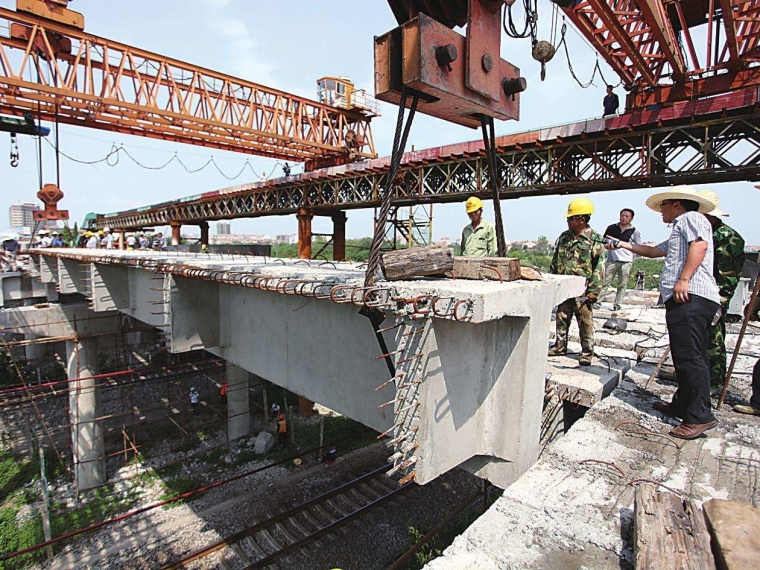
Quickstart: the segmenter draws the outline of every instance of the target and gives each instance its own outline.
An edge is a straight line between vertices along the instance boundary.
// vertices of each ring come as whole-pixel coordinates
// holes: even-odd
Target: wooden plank
[[[760,554],[760,536],[758,532],[760,525],[760,509],[744,503],[719,499],[710,499],[703,504],[705,516],[709,530],[713,538],[713,544],[718,570],[743,570],[757,567],[758,552]]]
[[[659,492],[654,484],[645,483],[637,485],[634,506],[634,547],[637,570],[712,570],[716,568],[710,545],[710,538],[702,512],[694,502],[669,492]]]
[[[446,246],[434,245],[430,246],[385,252],[381,257],[380,263],[384,276],[388,281],[407,279],[412,277],[436,275],[443,275],[454,268],[453,251]]]
[[[458,279],[485,279],[501,281],[512,281],[521,278],[520,260],[516,258],[484,257],[471,257],[459,256],[454,259],[453,276]]]

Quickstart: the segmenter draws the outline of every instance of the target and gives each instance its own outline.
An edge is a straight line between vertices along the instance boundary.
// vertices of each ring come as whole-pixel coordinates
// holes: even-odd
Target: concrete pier
[[[248,372],[240,367],[230,364],[226,366],[226,378],[228,383],[227,402],[227,431],[229,441],[233,441],[250,433],[249,395],[249,385]]]
[[[99,392],[95,386],[97,380],[91,377],[98,374],[98,343],[96,338],[66,341],[67,359],[67,374],[69,379],[74,381],[70,383],[69,401],[72,443],[72,449],[74,457],[74,472],[77,489],[81,491],[106,484],[106,469],[103,431],[96,418],[101,416],[101,401]]]
[[[247,433],[245,402],[232,397],[247,370],[310,400],[319,402],[394,439],[393,470],[424,484],[458,465],[504,488],[532,465],[538,456],[547,344],[552,308],[564,299],[581,294],[585,287],[582,278],[547,275],[540,281],[497,282],[430,278],[390,283],[380,280],[374,290],[363,289],[364,267],[351,263],[172,253],[48,249],[34,254],[41,279],[86,296],[95,310],[115,310],[162,330],[173,353],[204,349],[230,363],[228,415],[231,440]],[[392,378],[370,322],[360,311],[379,310],[385,319],[380,326],[395,373]]]

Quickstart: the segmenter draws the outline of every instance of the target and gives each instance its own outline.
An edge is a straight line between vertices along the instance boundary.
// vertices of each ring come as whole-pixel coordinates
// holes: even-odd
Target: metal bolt
[[[482,68],[484,72],[489,73],[493,68],[493,57],[487,53],[482,56],[481,61]]]
[[[502,89],[505,95],[510,96],[520,93],[526,90],[527,86],[527,81],[524,77],[512,78],[506,78],[506,77],[502,79]]]
[[[458,55],[456,47],[452,44],[448,44],[444,46],[440,46],[435,49],[435,55],[438,65],[443,68],[450,68],[450,63],[456,60]]]

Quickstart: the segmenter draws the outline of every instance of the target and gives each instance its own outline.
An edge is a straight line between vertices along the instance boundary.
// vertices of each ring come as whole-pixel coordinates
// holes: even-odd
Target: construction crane
[[[377,115],[376,109],[355,106],[339,107],[311,100],[103,38],[84,32],[84,16],[67,8],[67,0],[17,0],[16,11],[0,9],[0,111],[15,116],[32,113],[36,119],[69,124],[305,163],[306,170],[376,157],[370,125],[371,118]]]
[[[626,109],[630,111],[655,106],[669,106],[679,101],[694,100],[717,95],[760,84],[760,3],[756,0],[552,0],[618,76],[627,92]],[[501,23],[506,31],[516,5],[521,4],[526,22],[524,37],[530,37],[533,46],[539,43],[537,35],[538,0],[387,0],[400,27],[376,39],[375,66],[388,71],[376,83],[377,97],[396,103],[401,86],[418,88],[433,99],[419,111],[465,123],[452,117],[463,107],[465,114],[476,112],[500,118],[509,113],[498,85],[508,89],[507,98],[522,87],[503,62],[487,71],[486,61],[494,62],[500,46]],[[448,28],[466,25],[467,30],[465,39]],[[550,60],[557,47],[549,45],[542,61]],[[449,45],[455,48],[448,53],[440,47]],[[489,103],[473,109],[472,102]],[[485,83],[491,88],[488,92],[482,89]]]

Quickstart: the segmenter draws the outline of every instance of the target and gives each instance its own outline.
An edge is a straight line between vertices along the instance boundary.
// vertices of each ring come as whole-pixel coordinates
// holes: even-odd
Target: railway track
[[[321,538],[334,539],[333,533],[345,525],[405,492],[417,485],[410,483],[402,486],[396,480],[384,476],[390,465],[383,466],[265,521],[257,523],[166,566],[161,570],[209,570],[214,569],[235,570],[267,568],[274,568],[276,563],[282,563],[284,568],[291,567],[291,561],[304,552],[313,544],[319,547]]]

